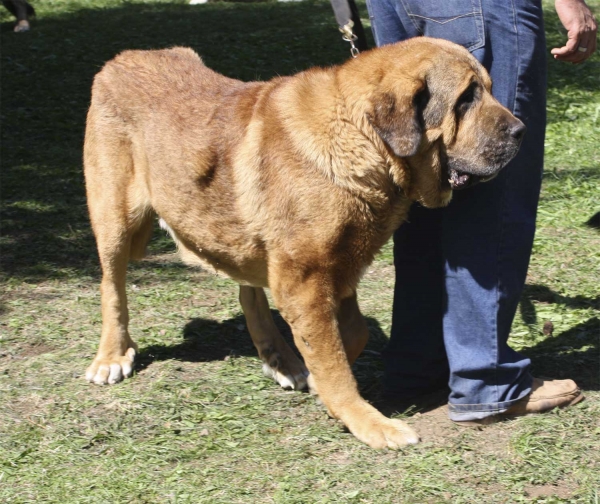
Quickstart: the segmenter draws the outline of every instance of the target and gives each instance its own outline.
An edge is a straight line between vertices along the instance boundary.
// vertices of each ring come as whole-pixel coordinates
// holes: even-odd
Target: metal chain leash
[[[350,50],[352,58],[356,58],[360,52],[356,46],[354,42],[359,38],[353,33],[352,29],[354,25],[353,21],[351,19],[348,23],[341,28],[339,28],[340,32],[343,34],[342,39],[347,42],[349,42],[351,46]]]

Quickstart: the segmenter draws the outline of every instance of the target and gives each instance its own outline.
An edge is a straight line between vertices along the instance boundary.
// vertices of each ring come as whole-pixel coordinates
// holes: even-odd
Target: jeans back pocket
[[[461,45],[471,51],[483,47],[485,43],[485,34],[481,0],[401,0],[404,8],[411,21],[420,34],[431,37],[446,39]]]

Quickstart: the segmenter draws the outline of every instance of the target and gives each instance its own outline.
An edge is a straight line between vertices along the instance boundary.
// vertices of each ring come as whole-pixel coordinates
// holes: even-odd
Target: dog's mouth
[[[448,181],[452,190],[458,190],[466,188],[474,185],[480,182],[485,182],[491,180],[496,175],[486,176],[482,176],[471,174],[466,172],[460,171],[454,168],[448,168]]]

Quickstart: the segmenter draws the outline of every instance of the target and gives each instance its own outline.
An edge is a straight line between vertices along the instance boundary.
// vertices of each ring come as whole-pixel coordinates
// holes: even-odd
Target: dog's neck
[[[404,169],[403,160],[393,157],[368,122],[365,115],[357,113],[361,103],[349,103],[341,88],[337,73],[332,69],[312,69],[304,73],[304,78],[284,83],[276,92],[281,93],[283,106],[278,112],[284,131],[290,132],[291,146],[306,161],[305,165],[328,179],[337,186],[346,190],[365,201],[373,211],[389,213],[391,207],[405,199],[404,190],[408,182],[408,172]]]

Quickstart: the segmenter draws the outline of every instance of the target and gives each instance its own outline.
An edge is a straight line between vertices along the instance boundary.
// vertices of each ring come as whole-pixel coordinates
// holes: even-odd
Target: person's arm
[[[551,49],[551,52],[557,60],[575,63],[580,63],[584,61],[592,55],[596,49],[597,27],[597,23],[592,13],[583,0],[555,0],[555,5],[556,11],[561,22],[568,32],[568,39],[566,43],[563,47]]]

